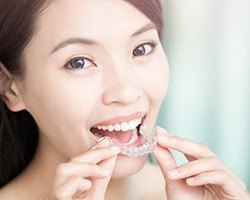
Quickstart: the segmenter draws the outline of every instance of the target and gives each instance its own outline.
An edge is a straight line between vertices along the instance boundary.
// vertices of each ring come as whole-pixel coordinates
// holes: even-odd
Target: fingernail
[[[174,169],[176,170],[169,171],[168,174],[170,177],[176,177],[178,174],[179,173],[178,169]]]
[[[158,132],[166,134],[167,132],[168,131],[163,128],[159,126],[156,126],[156,128]]]
[[[109,139],[107,138],[101,138],[98,143],[100,146],[104,147],[108,147],[111,143]]]

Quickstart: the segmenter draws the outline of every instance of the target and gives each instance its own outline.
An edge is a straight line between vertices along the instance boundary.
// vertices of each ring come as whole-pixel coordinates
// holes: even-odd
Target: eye
[[[71,59],[66,65],[65,67],[68,69],[73,70],[75,70],[87,68],[94,66],[96,66],[96,65],[93,60],[90,59],[85,57],[78,57]]]
[[[154,50],[156,46],[156,43],[150,42],[146,42],[148,43],[141,44],[137,46],[133,52],[133,56],[142,56],[147,55],[153,53]]]

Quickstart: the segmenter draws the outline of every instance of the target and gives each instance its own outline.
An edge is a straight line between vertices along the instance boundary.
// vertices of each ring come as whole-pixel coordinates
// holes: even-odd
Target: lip
[[[100,122],[97,124],[92,127],[102,126],[105,126],[112,125],[117,123],[128,122],[135,119],[142,118],[146,115],[146,112],[144,112],[138,111],[140,112],[131,113],[133,114],[123,115],[117,116],[113,118]]]

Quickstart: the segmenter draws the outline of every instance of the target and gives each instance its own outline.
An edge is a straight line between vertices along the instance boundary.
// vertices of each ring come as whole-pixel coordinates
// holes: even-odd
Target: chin
[[[112,175],[112,179],[120,179],[137,173],[142,169],[145,164],[147,159],[147,155],[143,155],[145,156],[134,157],[122,156],[118,156],[116,164]]]

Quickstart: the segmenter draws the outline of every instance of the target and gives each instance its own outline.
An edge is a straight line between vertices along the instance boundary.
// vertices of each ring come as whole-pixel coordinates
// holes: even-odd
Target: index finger
[[[92,187],[91,190],[87,191],[86,194],[87,197],[90,197],[90,199],[104,199],[107,187],[109,183],[115,167],[116,159],[117,161],[117,156],[116,156],[109,159],[102,161],[101,160],[100,166],[104,167],[105,169],[109,171],[110,174],[106,177],[102,179],[93,179],[92,183]]]
[[[110,146],[110,143],[107,141],[103,140],[102,143],[99,143],[86,152],[81,155],[78,156],[71,159],[71,161],[76,162],[82,162],[95,164],[98,163],[103,160],[116,156],[120,153],[120,149],[119,148],[114,146]]]
[[[157,131],[157,143],[163,147],[168,148],[182,152],[182,153],[193,157],[197,159],[206,157],[211,156],[216,156],[206,145],[189,140],[181,138],[177,136],[172,134],[168,134],[166,130],[165,132],[163,129],[156,129]]]

